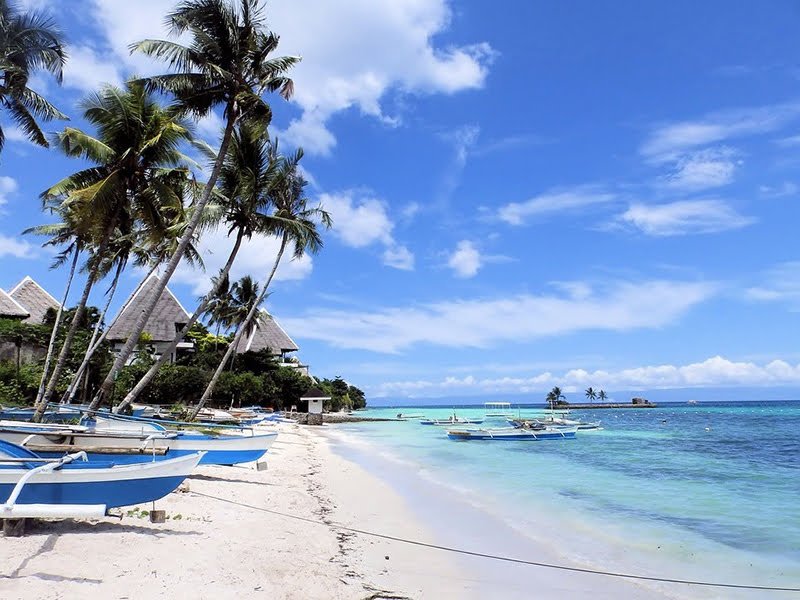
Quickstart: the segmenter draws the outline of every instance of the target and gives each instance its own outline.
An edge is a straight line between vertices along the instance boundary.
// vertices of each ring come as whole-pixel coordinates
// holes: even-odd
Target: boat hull
[[[17,501],[17,505],[103,505],[107,508],[123,506],[158,500],[176,489],[198,464],[201,458],[199,453],[183,457],[156,462],[131,465],[119,465],[83,463],[72,463],[54,471],[35,474],[22,489]],[[7,501],[19,479],[26,471],[25,467],[0,465],[0,505]]]
[[[229,465],[257,461],[263,457],[277,437],[278,433],[267,433],[250,436],[211,436],[199,434],[183,434],[171,435],[167,432],[150,434],[158,437],[148,440],[148,435],[132,432],[71,432],[63,430],[38,430],[34,428],[0,428],[0,439],[29,447],[43,457],[56,458],[77,450],[85,450],[91,460],[112,460],[118,464],[132,464],[165,460],[205,452],[199,464]]]
[[[448,438],[458,440],[481,440],[504,441],[529,441],[552,440],[574,439],[576,435],[577,429],[573,428],[549,429],[540,431],[523,428],[517,428],[507,429],[476,429],[454,430],[448,431]]]

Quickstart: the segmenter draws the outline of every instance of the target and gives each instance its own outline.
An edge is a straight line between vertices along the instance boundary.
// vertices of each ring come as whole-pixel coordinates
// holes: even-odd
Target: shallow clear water
[[[445,486],[455,498],[504,521],[518,533],[545,543],[557,537],[559,552],[578,564],[669,577],[800,587],[800,402],[730,402],[689,405],[662,405],[654,409],[616,409],[572,412],[569,418],[602,419],[604,430],[579,432],[576,439],[559,441],[456,441],[446,438],[447,427],[422,426],[417,420],[339,425],[334,431],[340,450],[391,481],[393,468],[412,472],[423,482]],[[392,417],[401,412],[447,418],[453,408],[397,407],[365,410],[363,416]],[[457,408],[458,416],[483,417],[483,406]],[[686,597],[735,597],[725,594],[687,592]],[[502,426],[505,422],[495,418],[480,426]],[[535,410],[522,407],[523,416]]]

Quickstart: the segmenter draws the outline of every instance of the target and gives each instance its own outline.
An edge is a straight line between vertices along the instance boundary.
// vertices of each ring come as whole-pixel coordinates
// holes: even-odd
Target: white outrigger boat
[[[542,425],[547,426],[570,427],[574,426],[580,431],[600,430],[602,429],[600,420],[592,422],[556,417],[552,415],[533,419],[516,419],[510,418],[506,420],[514,427],[522,427],[528,425]]]
[[[523,440],[527,441],[573,439],[576,435],[577,427],[548,427],[544,426],[539,428],[535,427],[513,427],[466,429],[451,430],[447,432],[448,438],[456,440],[481,440],[510,441]]]
[[[419,421],[421,425],[445,426],[471,424],[482,424],[484,420],[482,419],[459,417],[455,413],[446,419],[424,419]]]

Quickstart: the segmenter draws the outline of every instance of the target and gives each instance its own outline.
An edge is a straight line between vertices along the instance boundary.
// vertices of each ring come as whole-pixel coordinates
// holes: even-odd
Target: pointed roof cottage
[[[299,349],[296,344],[280,326],[272,315],[261,309],[258,316],[256,325],[248,338],[242,340],[237,348],[237,352],[241,353],[249,351],[259,351],[268,347],[274,356],[282,356],[287,353],[296,351]]]
[[[0,317],[10,318],[25,319],[29,317],[30,313],[7,293],[4,290],[0,289]]]
[[[176,334],[189,320],[190,316],[167,286],[162,293],[143,331],[151,334],[153,342],[168,342],[173,340]],[[145,303],[152,296],[159,281],[158,275],[152,274],[145,282],[138,291],[129,298],[121,312],[110,327],[107,339],[112,342],[126,340],[130,335]]]
[[[38,325],[42,324],[48,309],[51,308],[57,311],[60,306],[59,302],[29,276],[26,276],[23,280],[18,283],[8,294],[18,303],[25,308],[29,315],[23,322]]]

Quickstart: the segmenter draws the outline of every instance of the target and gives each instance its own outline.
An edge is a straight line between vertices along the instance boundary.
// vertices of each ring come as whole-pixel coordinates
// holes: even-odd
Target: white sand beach
[[[317,523],[326,522],[431,543],[441,542],[402,496],[378,478],[332,452],[325,431],[296,425],[281,425],[281,435],[265,459],[269,469],[258,471],[253,467],[202,467],[186,481],[183,491],[174,492],[155,504],[169,515],[165,524],[153,524],[141,512],[152,508],[144,505],[123,511],[123,519],[107,518],[97,521],[40,521],[29,525],[26,537],[3,539],[0,545],[0,597],[5,599],[56,598],[226,598],[237,597],[346,599],[411,598],[471,598],[485,595],[488,586],[507,598],[652,598],[656,595],[628,582],[487,561],[345,531]],[[313,524],[260,510],[254,507],[311,519]],[[553,558],[552,548],[536,548],[540,558]]]
[[[144,505],[125,511],[122,519],[108,518],[97,521],[41,521],[31,525],[23,538],[4,538],[0,544],[0,597],[5,599],[58,598],[229,598],[233,597],[362,599],[367,598],[431,598],[466,597],[453,589],[460,577],[450,557],[439,552],[370,538],[255,510],[199,495],[204,494],[320,521],[325,520],[425,541],[434,541],[400,498],[371,474],[329,452],[325,439],[307,428],[287,424],[266,458],[268,470],[240,467],[201,467],[184,485],[189,491],[175,492],[155,504],[169,515],[165,524],[153,524],[139,512],[152,508]]]

